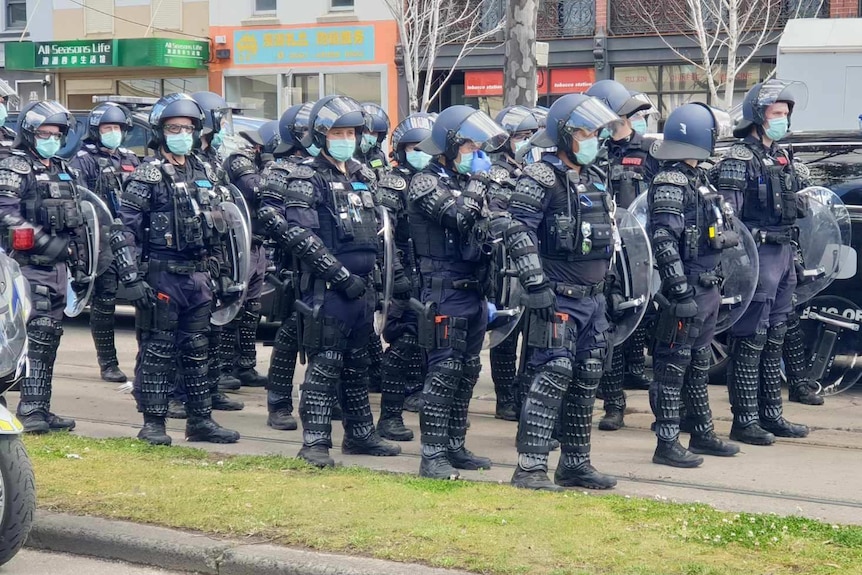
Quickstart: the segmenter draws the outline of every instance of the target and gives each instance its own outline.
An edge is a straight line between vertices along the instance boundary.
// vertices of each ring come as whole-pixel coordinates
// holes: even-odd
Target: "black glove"
[[[343,293],[348,300],[354,300],[359,298],[365,294],[367,288],[365,280],[357,276],[350,274],[346,279],[333,286],[339,291]]]
[[[677,294],[671,294],[669,298],[673,309],[673,314],[676,318],[683,319],[693,318],[697,315],[698,307],[694,297],[694,289],[689,286],[684,292]]]
[[[392,296],[394,299],[405,300],[410,300],[412,289],[412,283],[409,277],[403,274],[396,274],[393,285],[393,292]]]
[[[129,283],[125,286],[128,292],[129,299],[138,311],[144,311],[153,307],[156,302],[156,296],[154,290],[146,281],[139,279]]]
[[[530,311],[535,314],[544,321],[552,321],[557,310],[556,305],[556,295],[553,289],[547,283],[543,283],[528,290],[527,301],[527,305]]]

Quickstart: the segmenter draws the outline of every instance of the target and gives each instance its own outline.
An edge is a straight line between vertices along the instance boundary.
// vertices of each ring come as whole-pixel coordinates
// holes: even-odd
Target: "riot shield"
[[[496,302],[489,304],[488,309],[489,313],[487,329],[483,344],[483,349],[489,349],[497,346],[509,337],[517,328],[525,309],[522,290],[517,271],[511,261],[505,246],[502,242],[496,242],[494,252],[494,287],[496,295]]]
[[[380,229],[378,233],[382,241],[383,251],[382,273],[383,291],[380,295],[382,301],[380,310],[375,312],[374,324],[376,334],[381,336],[386,326],[392,294],[394,279],[394,270],[396,254],[394,238],[394,229],[387,209],[381,206],[377,207],[380,220]]]
[[[796,224],[799,232],[797,245],[799,253],[800,264],[805,269],[802,273],[804,279],[797,284],[796,294],[798,304],[805,303],[832,283],[838,275],[842,259],[842,237],[838,222],[829,203],[829,197],[821,192],[819,188],[807,188],[799,192],[799,196],[807,200],[808,210],[807,216],[797,220]]]
[[[228,184],[226,187],[230,197],[230,200],[239,207],[245,219],[249,232],[251,229],[252,221],[250,209],[241,191],[233,184]]]
[[[722,250],[721,255],[719,273],[723,279],[721,287],[721,303],[718,314],[715,330],[716,334],[724,332],[739,320],[746,311],[752,300],[757,286],[759,271],[759,258],[756,244],[752,235],[745,225],[733,215],[732,222],[734,230],[738,233],[740,241],[737,246]]]
[[[628,210],[647,232],[649,238],[649,233],[648,192],[643,192],[629,205]],[[661,280],[657,269],[653,269],[650,279],[650,294],[654,295],[660,291],[661,287]]]
[[[22,274],[18,263],[0,251],[0,380],[6,384],[19,379],[25,375],[27,366],[27,332],[26,327],[31,309],[29,293],[29,284]]]
[[[86,308],[92,295],[97,274],[98,258],[100,251],[100,224],[95,206],[88,201],[84,200],[80,202],[80,209],[85,223],[82,228],[83,234],[75,237],[74,241],[77,246],[78,260],[83,263],[84,269],[74,271],[67,267],[67,294],[64,312],[67,317],[77,317]]]
[[[98,230],[100,250],[98,255],[97,268],[97,275],[102,275],[111,265],[114,259],[114,255],[110,247],[110,240],[111,226],[114,220],[110,210],[104,200],[88,189],[82,186],[76,186],[81,200],[91,202],[96,211],[98,219],[100,225]]]
[[[224,246],[224,254],[233,284],[230,289],[232,293],[225,295],[220,295],[211,317],[211,324],[219,326],[225,325],[234,319],[243,305],[245,294],[247,290],[250,267],[250,233],[244,215],[241,210],[236,204],[228,202],[222,202],[219,206],[222,211],[227,227],[227,234]]]
[[[613,338],[614,345],[620,345],[633,333],[645,314],[651,298],[651,281],[654,271],[651,243],[644,227],[631,212],[623,208],[617,207],[614,215],[617,233],[615,251],[615,256],[612,261],[613,272],[617,284],[614,288],[617,294],[622,296],[622,303],[615,306],[615,312]]]
[[[835,279],[848,279],[855,276],[857,267],[857,255],[856,250],[852,248],[852,234],[850,214],[842,199],[829,188],[817,186],[812,186],[801,191],[807,195],[816,199],[829,208],[835,218],[839,228],[841,238],[841,242],[837,274]]]
[[[800,318],[809,366],[809,376],[812,382],[818,382],[820,395],[833,395],[851,389],[862,377],[862,310],[850,300],[837,296],[828,295],[815,297],[800,309]]]

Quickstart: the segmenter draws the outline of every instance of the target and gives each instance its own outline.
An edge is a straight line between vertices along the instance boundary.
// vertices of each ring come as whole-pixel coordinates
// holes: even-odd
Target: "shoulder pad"
[[[556,176],[552,167],[543,162],[536,162],[538,163],[529,164],[523,169],[524,174],[535,180],[542,185],[548,188],[553,187],[556,183]]]
[[[410,194],[415,197],[421,197],[426,195],[438,187],[438,178],[433,174],[423,172],[418,174],[413,177],[410,183]]]
[[[404,191],[407,187],[407,181],[401,175],[394,173],[385,174],[380,180],[379,187],[393,189],[399,191]]]
[[[22,157],[12,155],[0,161],[0,169],[4,169],[23,175],[29,174],[32,170],[30,163]]]
[[[810,168],[806,165],[797,161],[793,161],[793,167],[795,172],[799,178],[806,180],[810,179]]]
[[[491,166],[489,173],[490,179],[496,182],[501,184],[510,178],[510,172],[504,167],[496,164]]]
[[[750,148],[743,144],[734,144],[727,153],[727,157],[729,158],[747,161],[754,159],[754,155]]]
[[[377,181],[377,177],[373,170],[367,166],[362,164],[359,172],[364,179],[366,183],[373,183]]]
[[[688,178],[681,172],[673,170],[671,171],[663,171],[658,173],[653,180],[653,184],[669,184],[677,186],[687,186],[689,182]]]
[[[316,173],[314,169],[309,165],[303,164],[299,164],[290,169],[289,172],[290,177],[296,179],[309,179],[313,177]]]
[[[131,179],[147,183],[154,184],[159,183],[162,179],[162,173],[156,164],[147,162],[142,164],[135,169],[131,176]]]
[[[249,158],[242,154],[234,154],[229,157],[228,164],[228,173],[233,176],[245,174],[254,170],[254,164]]]
[[[82,148],[82,149],[77,152],[76,157],[84,157],[89,155],[90,154],[87,150]]]
[[[654,140],[650,145],[649,149],[649,153],[650,155],[654,156],[656,152],[660,146],[661,145],[660,140]]]

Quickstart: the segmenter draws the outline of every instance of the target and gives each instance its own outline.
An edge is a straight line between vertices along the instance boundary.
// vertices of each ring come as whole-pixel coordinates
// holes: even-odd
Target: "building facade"
[[[377,102],[392,116],[396,116],[398,81],[395,63],[396,25],[382,0],[210,0],[210,18],[215,58],[210,67],[210,90],[224,93],[229,102],[238,103],[248,115],[277,119],[289,106],[332,94],[348,95],[362,102]]]
[[[173,92],[191,92],[208,89],[207,65],[210,58],[209,23],[209,2],[205,0],[42,0],[28,17],[29,41],[6,42],[6,70],[36,71],[52,86],[55,97],[72,110],[87,110],[93,107],[93,96],[114,95],[156,97]]]
[[[43,99],[53,97],[54,88],[50,79],[46,80],[46,75],[35,70],[22,70],[8,69],[6,65],[6,46],[29,40],[31,35],[28,25],[38,4],[37,0],[1,0],[3,5],[0,14],[0,77],[16,90],[19,96],[19,102],[10,101],[8,105],[10,109],[14,110],[20,107],[20,102],[26,102],[32,99]]]

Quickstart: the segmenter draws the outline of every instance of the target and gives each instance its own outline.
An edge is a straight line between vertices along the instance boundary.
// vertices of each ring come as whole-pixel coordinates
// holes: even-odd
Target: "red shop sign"
[[[551,81],[550,94],[565,94],[585,92],[595,81],[595,68],[560,68],[558,69],[551,69],[550,73]]]
[[[465,78],[465,86],[464,95],[469,97],[484,96],[503,96],[503,72],[498,70],[487,70],[485,71],[466,71],[464,76]]]

